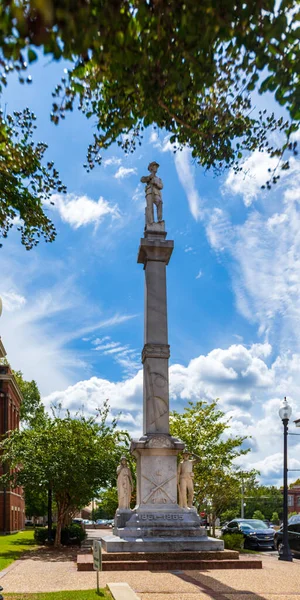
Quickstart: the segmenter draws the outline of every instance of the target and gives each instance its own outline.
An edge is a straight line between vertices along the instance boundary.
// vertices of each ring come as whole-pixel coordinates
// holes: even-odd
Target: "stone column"
[[[146,225],[144,236],[141,240],[138,255],[138,263],[143,264],[145,273],[145,301],[144,344],[142,355],[144,385],[143,390],[143,435],[141,439],[132,442],[132,451],[137,460],[137,507],[147,510],[162,507],[168,509],[177,507],[177,455],[183,447],[183,443],[171,436],[169,432],[169,380],[168,373],[170,350],[168,342],[166,269],[174,247],[174,242],[166,239],[165,225],[163,221]]]
[[[170,348],[168,342],[166,276],[166,267],[169,262],[174,246],[174,241],[165,240],[166,234],[162,223],[153,224],[151,229],[145,229],[145,236],[141,241],[138,256],[138,262],[144,265],[145,275],[145,311],[144,334],[144,347],[142,353],[144,387],[143,394],[143,435],[159,433],[169,434],[169,396],[168,361],[170,354]]]

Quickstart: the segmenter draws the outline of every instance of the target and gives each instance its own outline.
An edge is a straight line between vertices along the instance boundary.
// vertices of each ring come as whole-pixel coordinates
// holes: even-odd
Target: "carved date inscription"
[[[185,515],[179,514],[156,514],[158,515],[144,513],[146,514],[144,514],[140,515],[141,520],[147,520],[152,521],[150,520],[156,521],[161,520],[159,521],[166,520],[183,520],[184,516]]]

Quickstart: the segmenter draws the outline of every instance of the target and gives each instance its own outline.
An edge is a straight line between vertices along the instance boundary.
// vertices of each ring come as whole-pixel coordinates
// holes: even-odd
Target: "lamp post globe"
[[[291,416],[292,412],[292,410],[286,399],[287,398],[285,398],[279,410],[279,415],[283,422],[285,419],[289,420]]]
[[[288,423],[292,413],[292,410],[285,397],[282,405],[279,410],[279,415],[282,421],[284,430],[284,445],[283,458],[284,460],[283,469],[283,531],[282,548],[279,555],[279,560],[289,561],[290,562],[293,560],[289,545],[288,538],[288,479],[287,456],[287,445],[288,427]]]

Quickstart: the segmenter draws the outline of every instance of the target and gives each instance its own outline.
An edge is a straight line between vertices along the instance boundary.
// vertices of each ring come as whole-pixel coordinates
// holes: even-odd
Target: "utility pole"
[[[242,479],[241,488],[241,518],[244,518],[244,482]]]

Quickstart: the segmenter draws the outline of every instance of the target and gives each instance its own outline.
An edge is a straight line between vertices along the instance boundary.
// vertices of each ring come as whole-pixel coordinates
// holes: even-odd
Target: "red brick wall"
[[[8,430],[19,428],[20,398],[11,380],[6,380],[2,377],[11,374],[9,366],[0,366],[0,433],[3,434]],[[10,533],[24,528],[25,520],[25,505],[22,493],[22,488],[18,487],[12,490],[7,489],[5,494],[3,490],[0,490],[0,531]],[[4,472],[0,463],[0,475]]]

